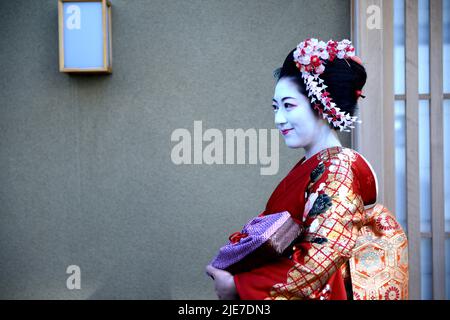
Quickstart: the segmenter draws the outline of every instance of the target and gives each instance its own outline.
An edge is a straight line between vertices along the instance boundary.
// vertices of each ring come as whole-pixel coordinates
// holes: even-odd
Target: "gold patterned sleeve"
[[[359,186],[352,169],[353,154],[339,153],[322,162],[312,171],[309,184],[305,193],[306,202],[303,217],[305,232],[300,242],[295,245],[292,257],[293,264],[286,274],[285,281],[272,285],[268,299],[325,299],[333,294],[332,277],[351,256],[362,222],[364,210],[363,202],[358,190]]]

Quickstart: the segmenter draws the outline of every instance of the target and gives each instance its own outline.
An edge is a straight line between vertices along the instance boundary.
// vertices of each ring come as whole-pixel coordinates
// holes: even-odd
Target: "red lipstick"
[[[290,129],[280,130],[283,135],[285,135],[290,131],[294,128],[292,128]]]

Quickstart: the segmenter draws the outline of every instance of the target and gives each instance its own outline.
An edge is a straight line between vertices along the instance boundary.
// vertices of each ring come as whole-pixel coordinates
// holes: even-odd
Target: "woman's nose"
[[[278,109],[278,110],[275,114],[275,124],[283,124],[287,122],[285,117],[283,109]]]

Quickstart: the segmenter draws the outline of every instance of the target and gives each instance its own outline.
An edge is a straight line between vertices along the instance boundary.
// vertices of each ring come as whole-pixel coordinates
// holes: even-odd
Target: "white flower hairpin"
[[[309,38],[299,43],[293,54],[295,64],[300,71],[303,80],[308,91],[308,96],[316,111],[325,119],[336,128],[340,128],[340,131],[350,131],[350,128],[354,128],[353,124],[358,121],[356,116],[351,116],[350,114],[340,110],[332,100],[323,79],[319,77],[325,70],[326,61],[332,61],[336,58],[341,59],[345,59],[350,58],[361,64],[361,60],[355,55],[355,50],[350,40],[346,39],[339,42],[330,39],[327,43],[315,38]],[[357,97],[362,96],[361,91],[357,90],[355,93]]]

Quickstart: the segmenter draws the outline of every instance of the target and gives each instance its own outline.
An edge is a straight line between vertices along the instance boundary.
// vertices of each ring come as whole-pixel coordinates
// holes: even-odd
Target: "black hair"
[[[366,83],[367,75],[364,66],[363,66],[351,59],[340,59],[336,58],[332,61],[327,60],[324,62],[325,70],[319,77],[323,79],[332,100],[343,111],[353,116],[356,108],[357,100],[356,90],[361,90]],[[293,56],[294,48],[287,56],[281,68],[276,70],[274,74],[278,81],[282,78],[288,78],[296,84],[300,93],[308,96],[307,90],[300,72],[295,63]],[[310,103],[312,108],[314,106]]]

